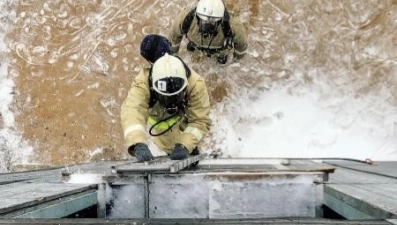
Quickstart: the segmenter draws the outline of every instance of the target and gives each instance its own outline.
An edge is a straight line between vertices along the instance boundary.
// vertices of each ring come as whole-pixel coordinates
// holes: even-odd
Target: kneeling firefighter
[[[198,154],[198,145],[207,134],[211,125],[211,120],[209,116],[210,105],[209,101],[209,97],[204,79],[198,74],[187,66],[179,57],[170,55],[166,52],[162,57],[149,60],[154,62],[151,68],[143,68],[136,77],[126,98],[121,107],[121,120],[124,131],[125,142],[128,147],[128,153],[137,158],[139,162],[152,160],[153,156],[148,146],[147,133],[147,125],[149,125],[149,134],[154,137],[153,141],[159,148],[169,155],[171,159],[176,160],[187,158],[191,154]],[[140,53],[146,58],[144,53]],[[159,42],[155,42],[157,46]]]

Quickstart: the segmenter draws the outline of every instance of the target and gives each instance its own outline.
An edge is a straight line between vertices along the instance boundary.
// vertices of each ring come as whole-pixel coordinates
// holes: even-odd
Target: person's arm
[[[189,11],[190,10],[185,9],[181,13],[180,12],[174,20],[170,31],[168,35],[168,38],[170,41],[171,42],[174,53],[174,54],[178,54],[180,46],[182,40],[184,35],[183,33],[182,26],[183,22]]]
[[[186,113],[188,120],[187,126],[177,143],[179,143],[186,147],[190,154],[195,146],[196,147],[208,133],[212,122],[209,116],[210,108],[210,104],[209,97],[206,85],[204,80],[202,77],[198,77],[197,81],[193,85],[195,86],[191,87],[188,102],[188,107]],[[192,76],[199,76],[193,70],[192,71]],[[193,77],[189,79],[194,79]]]
[[[120,114],[122,127],[124,132],[124,136],[126,145],[128,147],[132,146],[138,143],[147,143],[146,126],[148,118],[149,100],[150,93],[148,83],[148,69],[142,69],[137,76],[132,84],[131,88],[128,94],[121,107],[121,112]]]
[[[234,49],[233,58],[238,60],[242,58],[246,55],[248,46],[248,40],[245,29],[243,25],[240,21],[238,17],[234,17],[231,21],[231,28],[235,36],[234,37],[233,41],[234,45]]]

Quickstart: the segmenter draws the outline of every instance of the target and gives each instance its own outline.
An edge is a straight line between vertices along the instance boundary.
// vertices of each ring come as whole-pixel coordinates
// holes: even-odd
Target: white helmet
[[[197,5],[196,11],[196,15],[201,19],[205,21],[212,20],[210,19],[217,21],[221,20],[224,16],[225,8],[224,4],[222,0],[200,0]]]
[[[160,104],[171,114],[175,113],[184,106],[186,102],[186,88],[188,84],[187,75],[189,70],[182,60],[174,56],[172,56],[165,52],[165,55],[156,60],[153,66],[151,71],[152,81],[152,87],[157,94],[157,98]]]
[[[182,91],[186,87],[188,83],[187,78],[187,72],[183,63],[179,58],[170,55],[167,53],[161,57],[153,64],[152,73],[152,86],[156,92],[162,95],[171,96],[177,94]],[[178,80],[178,84],[175,83],[177,79]],[[169,80],[174,78],[174,80]]]

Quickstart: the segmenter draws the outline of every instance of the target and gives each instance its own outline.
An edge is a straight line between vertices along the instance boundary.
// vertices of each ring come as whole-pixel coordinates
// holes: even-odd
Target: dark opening
[[[97,205],[92,205],[94,206],[91,206],[82,210],[72,214],[64,218],[98,218],[97,209]]]
[[[333,210],[325,205],[321,206],[323,207],[323,218],[334,219],[339,219],[346,220],[346,218],[344,218],[344,217]]]

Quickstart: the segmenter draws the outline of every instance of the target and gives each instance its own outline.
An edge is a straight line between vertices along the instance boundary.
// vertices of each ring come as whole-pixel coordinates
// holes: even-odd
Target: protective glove
[[[186,47],[188,48],[186,49],[190,52],[194,52],[195,50],[195,44],[193,42],[189,41],[189,42]]]
[[[138,143],[134,145],[133,145],[128,148],[128,153],[133,156],[135,156],[138,160],[140,162],[148,161],[154,159],[154,158],[147,144],[142,143]]]
[[[179,160],[187,158],[189,156],[189,152],[185,146],[181,144],[175,144],[175,146],[172,153],[171,152],[170,158],[173,160]]]

